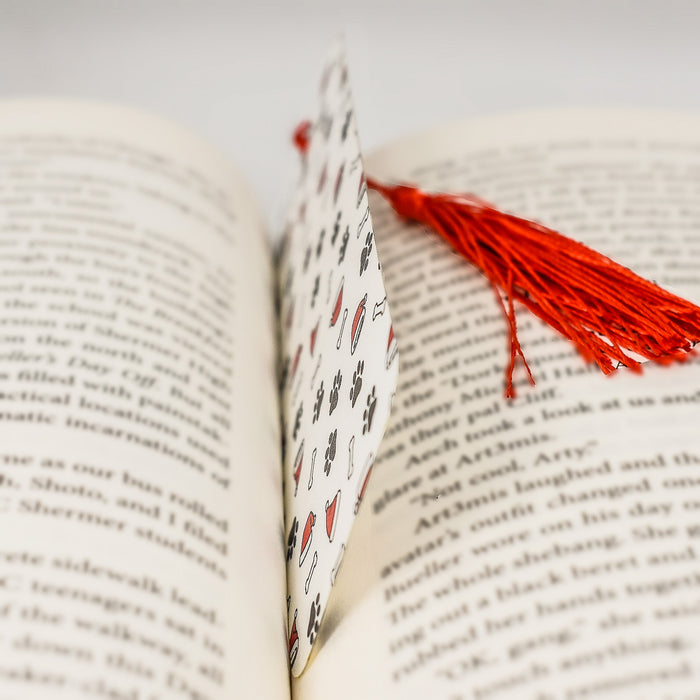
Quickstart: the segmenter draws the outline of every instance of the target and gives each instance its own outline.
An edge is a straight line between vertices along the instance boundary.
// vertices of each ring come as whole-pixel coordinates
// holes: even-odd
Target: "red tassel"
[[[491,283],[508,325],[510,334],[510,361],[506,371],[506,397],[514,398],[513,374],[517,357],[521,357],[532,385],[533,378],[518,340],[513,300],[517,300],[571,341],[586,361],[594,361],[606,375],[622,365],[639,372],[642,365],[627,352],[662,364],[686,360],[692,347],[700,340],[700,307],[666,291],[605,256],[538,223],[503,212],[473,195],[429,194],[405,185],[388,186],[368,177],[367,185],[385,197],[400,216],[421,223],[436,232],[482,272]]]

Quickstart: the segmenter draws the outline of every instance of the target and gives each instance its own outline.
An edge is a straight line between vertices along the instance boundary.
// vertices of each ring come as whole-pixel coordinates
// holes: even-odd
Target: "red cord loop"
[[[293,134],[293,143],[302,156],[307,154],[310,143],[310,134],[312,126],[312,121],[306,120],[299,123]]]

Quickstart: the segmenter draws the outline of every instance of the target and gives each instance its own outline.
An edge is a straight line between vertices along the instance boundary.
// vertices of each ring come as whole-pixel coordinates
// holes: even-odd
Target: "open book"
[[[286,248],[277,262],[246,184],[209,147],[168,123],[121,108],[78,103],[7,101],[0,112],[0,686],[1,699],[90,698],[118,700],[261,698],[265,699],[697,697],[700,690],[700,570],[695,543],[700,535],[700,363],[602,377],[551,330],[525,314],[518,316],[521,341],[538,385],[521,387],[516,401],[502,398],[507,331],[489,285],[432,234],[397,219],[383,202],[367,194],[342,57],[324,72],[322,107],[289,221]],[[681,295],[700,302],[700,119],[676,115],[570,111],[488,119],[436,131],[397,143],[364,158],[364,168],[374,176],[440,190],[472,191],[506,209],[544,222],[596,248]]]

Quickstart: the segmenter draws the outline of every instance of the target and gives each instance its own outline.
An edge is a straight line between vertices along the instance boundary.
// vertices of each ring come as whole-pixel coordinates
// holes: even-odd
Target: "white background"
[[[345,34],[364,150],[401,135],[446,121],[509,110],[556,106],[633,106],[700,110],[700,1],[603,0],[567,1],[484,0],[419,2],[415,0],[334,2],[329,1],[257,3],[169,0],[0,0],[0,96],[50,95],[97,98],[129,103],[180,121],[217,145],[246,174],[266,212],[273,236],[280,223],[297,164],[288,139],[293,126],[312,111],[320,64],[335,35]]]

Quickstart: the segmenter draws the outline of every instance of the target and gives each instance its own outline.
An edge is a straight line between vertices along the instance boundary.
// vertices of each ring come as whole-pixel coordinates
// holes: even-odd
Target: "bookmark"
[[[321,628],[332,586],[342,573],[342,560],[389,415],[396,384],[398,367],[397,346],[378,260],[344,56],[339,46],[324,70],[320,90],[321,104],[314,131],[302,135],[306,154],[288,224],[280,260],[281,311],[284,357],[282,392],[285,420],[285,513],[288,597],[288,651],[293,676],[302,673]]]

